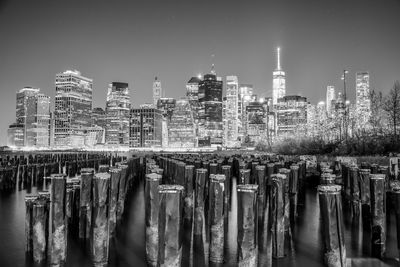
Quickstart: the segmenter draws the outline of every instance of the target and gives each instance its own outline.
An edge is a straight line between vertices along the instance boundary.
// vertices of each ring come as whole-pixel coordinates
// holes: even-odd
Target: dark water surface
[[[299,213],[293,233],[294,249],[283,260],[273,260],[272,266],[301,266],[312,267],[323,266],[322,247],[322,237],[320,233],[320,216],[316,184],[309,183],[306,192],[305,205],[299,207]],[[118,230],[117,235],[110,245],[110,266],[146,266],[145,257],[144,187],[142,182],[129,196],[123,221]],[[14,267],[31,266],[25,259],[25,205],[24,198],[27,194],[38,192],[36,187],[31,190],[23,190],[10,193],[0,193],[0,267]],[[363,230],[362,222],[358,220],[353,220],[344,202],[346,247],[347,255],[353,266],[400,266],[398,262],[398,253],[396,241],[396,224],[393,212],[389,212],[391,203],[388,198],[388,230],[386,259],[382,261],[370,258],[370,234],[367,229]],[[237,248],[236,241],[236,220],[237,212],[236,205],[232,205],[232,209],[229,214],[228,247],[226,258],[226,266],[235,265]],[[67,266],[91,266],[90,258],[75,239],[69,237],[68,246]],[[236,202],[236,189],[232,197],[232,203]],[[264,263],[259,266],[266,266]]]

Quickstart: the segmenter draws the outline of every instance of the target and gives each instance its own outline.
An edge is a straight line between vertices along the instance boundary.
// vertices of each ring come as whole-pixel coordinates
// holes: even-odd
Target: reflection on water
[[[298,212],[299,216],[293,229],[294,252],[282,259],[272,261],[272,266],[303,266],[312,267],[323,266],[322,247],[322,238],[320,232],[320,219],[318,198],[315,183],[308,183],[304,206],[299,206]],[[145,259],[144,186],[142,182],[129,196],[129,200],[122,224],[119,226],[116,238],[110,243],[110,266],[146,266]],[[0,193],[0,267],[6,267],[10,266],[15,267],[29,266],[25,261],[25,205],[24,198],[28,193],[37,193],[37,188],[33,188],[31,191],[23,190],[10,193]],[[362,216],[352,217],[347,204],[343,202],[346,231],[345,236],[347,254],[353,266],[398,266],[398,254],[396,236],[396,223],[394,213],[389,211],[387,220],[388,230],[386,259],[384,263],[376,259],[370,258],[370,235],[367,227],[363,226]],[[231,202],[232,208],[229,212],[226,257],[226,266],[235,265],[237,249],[237,204],[236,183],[234,179]],[[67,266],[92,266],[89,257],[84,251],[78,241],[70,238],[68,244]],[[266,259],[265,255],[260,255],[260,259]],[[388,211],[392,204],[388,201]]]

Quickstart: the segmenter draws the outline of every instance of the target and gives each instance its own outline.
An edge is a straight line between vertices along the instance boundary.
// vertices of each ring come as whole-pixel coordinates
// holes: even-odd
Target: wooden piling
[[[161,175],[153,173],[146,175],[145,192],[145,212],[146,234],[146,258],[148,266],[157,266],[158,260],[158,253],[159,239],[158,234],[159,210],[160,206],[159,199],[159,191],[158,187],[161,181]]]
[[[221,175],[211,174],[210,177],[209,200],[210,198],[210,237],[209,256],[210,263],[215,264],[222,264],[224,259],[224,211],[224,195],[225,179],[225,175]]]
[[[49,243],[48,250],[49,264],[53,266],[64,266],[65,264],[67,248],[67,238],[66,195],[66,176],[63,174],[52,174],[51,177],[50,202],[49,236]]]
[[[49,203],[49,199],[43,197],[39,197],[33,202],[32,217],[32,226],[33,236],[32,240],[33,246],[33,261],[37,264],[41,264],[45,262],[47,253],[48,224],[49,210],[48,211]]]
[[[91,227],[92,221],[92,191],[94,172],[94,168],[82,168],[81,171],[80,195],[79,218],[79,238],[89,240],[90,236]]]
[[[374,257],[382,258],[386,251],[386,202],[385,179],[385,175],[381,174],[370,174],[371,206],[372,223],[371,242],[371,252]]]
[[[272,237],[272,256],[275,258],[281,258],[285,256],[285,250],[284,252],[285,244],[285,187],[284,183],[285,183],[286,176],[281,174],[272,174],[271,177],[272,184],[271,185],[271,191],[270,195],[271,199],[270,206],[272,221],[272,231],[271,229]]]
[[[194,225],[193,227],[194,231],[193,236],[194,234],[193,263],[194,266],[206,266],[208,263],[208,253],[206,244],[205,227],[205,192],[205,186],[207,173],[207,169],[196,169],[195,192],[194,217]]]
[[[110,190],[109,211],[109,236],[112,237],[115,235],[117,219],[117,206],[119,189],[120,183],[121,173],[121,169],[117,167],[111,167],[109,172],[111,176],[110,177]]]
[[[240,169],[239,173],[239,177],[238,184],[250,184],[250,176],[251,170],[249,169]]]
[[[93,203],[92,220],[91,237],[90,235],[91,253],[92,259],[94,266],[98,267],[103,266],[107,266],[108,262],[109,242],[109,213],[110,191],[110,177],[111,177],[109,173],[95,173],[93,180]]]
[[[183,220],[182,211],[183,211],[182,198],[184,187],[179,185],[160,185],[159,188],[160,208],[159,215],[159,254],[158,258],[160,267],[180,267],[182,259],[182,218]]]
[[[324,244],[324,259],[327,266],[332,267],[346,267],[346,253],[344,239],[344,230],[343,215],[341,199],[341,187],[338,185],[319,185],[318,188],[320,209],[322,220],[322,229]]]
[[[400,184],[398,183],[397,183],[393,185],[392,189],[392,193],[394,196],[395,207],[396,223],[397,242],[398,257],[399,255],[400,257]]]
[[[258,216],[257,197],[258,185],[249,184],[237,185],[238,207],[238,266],[243,267],[258,266]]]

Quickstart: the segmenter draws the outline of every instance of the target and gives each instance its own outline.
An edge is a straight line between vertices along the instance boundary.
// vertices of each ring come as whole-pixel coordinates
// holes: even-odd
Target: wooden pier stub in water
[[[372,218],[371,223],[372,228],[371,237],[371,248],[372,256],[380,258],[384,257],[386,250],[386,201],[385,178],[385,174],[370,174],[371,206],[371,214]]]
[[[152,173],[146,175],[145,190],[145,216],[146,234],[145,238],[146,246],[146,261],[149,266],[157,266],[158,262],[158,255],[159,237],[158,233],[159,213],[160,204],[159,201],[159,187],[162,177],[158,174]]]
[[[258,218],[257,211],[258,213],[257,200],[258,198],[257,193],[258,189],[258,185],[250,184],[237,185],[238,211],[238,266],[243,267],[258,266]]]
[[[182,200],[184,187],[180,185],[160,185],[159,188],[160,208],[159,213],[159,254],[158,259],[160,267],[180,267],[182,260],[182,234],[183,218],[182,213],[183,209]]]
[[[337,185],[320,185],[318,188],[320,209],[322,220],[322,231],[324,243],[324,256],[325,264],[330,267],[346,267],[346,254],[345,245],[343,215],[341,199],[341,186]]]
[[[209,192],[210,206],[210,248],[209,246],[210,263],[222,264],[224,259],[224,212],[226,212],[224,206],[224,195],[225,179],[225,175],[210,174],[210,188]]]

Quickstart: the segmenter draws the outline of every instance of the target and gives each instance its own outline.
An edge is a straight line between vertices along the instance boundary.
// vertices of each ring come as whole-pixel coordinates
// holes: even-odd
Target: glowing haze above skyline
[[[237,75],[240,83],[253,84],[257,95],[261,97],[272,96],[272,71],[277,68],[276,50],[280,46],[280,66],[286,73],[286,93],[306,96],[310,102],[315,103],[325,99],[326,85],[334,85],[337,90],[342,90],[343,84],[340,78],[343,69],[348,69],[348,96],[353,101],[355,93],[355,72],[360,71],[370,71],[370,86],[387,94],[396,79],[400,79],[400,24],[398,20],[400,12],[400,0],[377,1],[345,0],[333,1],[308,0],[302,1],[83,1],[0,1],[0,82],[2,115],[0,119],[0,129],[1,144],[6,145],[7,126],[15,121],[15,92],[25,86],[39,87],[43,93],[50,96],[54,106],[55,74],[68,69],[77,69],[86,77],[93,79],[93,107],[105,107],[107,87],[111,81],[129,82],[133,106],[152,102],[152,84],[156,75],[161,82],[165,96],[177,98],[185,95],[185,83],[193,76],[210,72],[213,62],[218,76]]]

